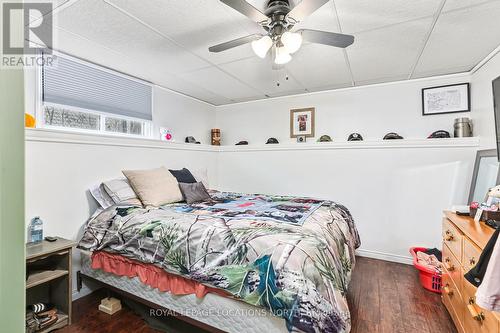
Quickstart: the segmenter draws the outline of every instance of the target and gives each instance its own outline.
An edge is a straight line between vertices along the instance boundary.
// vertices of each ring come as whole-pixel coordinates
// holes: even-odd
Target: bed
[[[83,256],[81,274],[154,305],[185,315],[217,331],[238,332],[290,332],[350,332],[350,318],[346,295],[355,261],[354,251],[361,243],[350,212],[343,206],[333,202],[309,198],[257,195],[212,191],[210,200],[194,204],[178,203],[156,208],[118,205],[112,206],[93,216],[87,223],[78,248],[89,254]],[[173,277],[178,277],[208,288],[208,294],[197,297],[194,293],[185,295],[161,291],[145,281],[144,277],[121,273],[115,270],[95,269],[92,261],[98,253],[104,253],[159,270]]]

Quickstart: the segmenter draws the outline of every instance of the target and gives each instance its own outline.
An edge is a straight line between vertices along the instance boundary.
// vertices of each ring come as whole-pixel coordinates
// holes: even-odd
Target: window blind
[[[122,75],[114,74],[108,70],[101,69],[96,66],[87,65],[79,61],[75,61],[59,55],[53,66],[44,66],[42,70],[43,101],[124,116],[138,118],[146,120],[152,120],[152,86],[126,77]]]

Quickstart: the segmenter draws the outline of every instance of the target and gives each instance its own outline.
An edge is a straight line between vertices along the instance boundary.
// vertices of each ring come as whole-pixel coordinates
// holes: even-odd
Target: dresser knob
[[[449,288],[449,284],[445,284],[447,285],[443,287],[443,291],[446,292],[444,293],[450,296],[453,296],[454,292]]]
[[[475,307],[475,305],[474,307],[475,301],[473,297],[470,297],[469,299],[469,303],[467,306],[469,312],[473,319],[479,322],[481,322],[485,320],[485,316],[483,312],[478,312]]]
[[[451,261],[448,257],[447,259],[446,257],[444,265],[447,271],[451,272],[455,270],[454,265],[450,264],[450,260]]]

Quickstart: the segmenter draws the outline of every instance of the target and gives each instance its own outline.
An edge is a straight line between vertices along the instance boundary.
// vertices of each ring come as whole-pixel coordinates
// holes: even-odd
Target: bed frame
[[[114,293],[122,296],[147,306],[153,309],[164,309],[164,307],[148,300],[142,298],[111,285],[94,278],[81,272],[82,271],[77,271],[77,289],[79,292],[82,288],[83,281],[84,279],[92,282],[93,283],[97,284],[103,288],[107,289],[110,293]],[[173,313],[175,317],[187,323],[209,332],[212,333],[227,333],[224,331],[219,329],[202,322],[169,309]]]

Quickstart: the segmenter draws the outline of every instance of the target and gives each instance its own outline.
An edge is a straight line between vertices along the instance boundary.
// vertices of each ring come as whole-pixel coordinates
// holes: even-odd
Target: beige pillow
[[[148,170],[126,170],[122,171],[137,195],[145,206],[160,206],[166,204],[182,201],[183,199],[177,180],[166,168],[162,167],[161,168]]]

